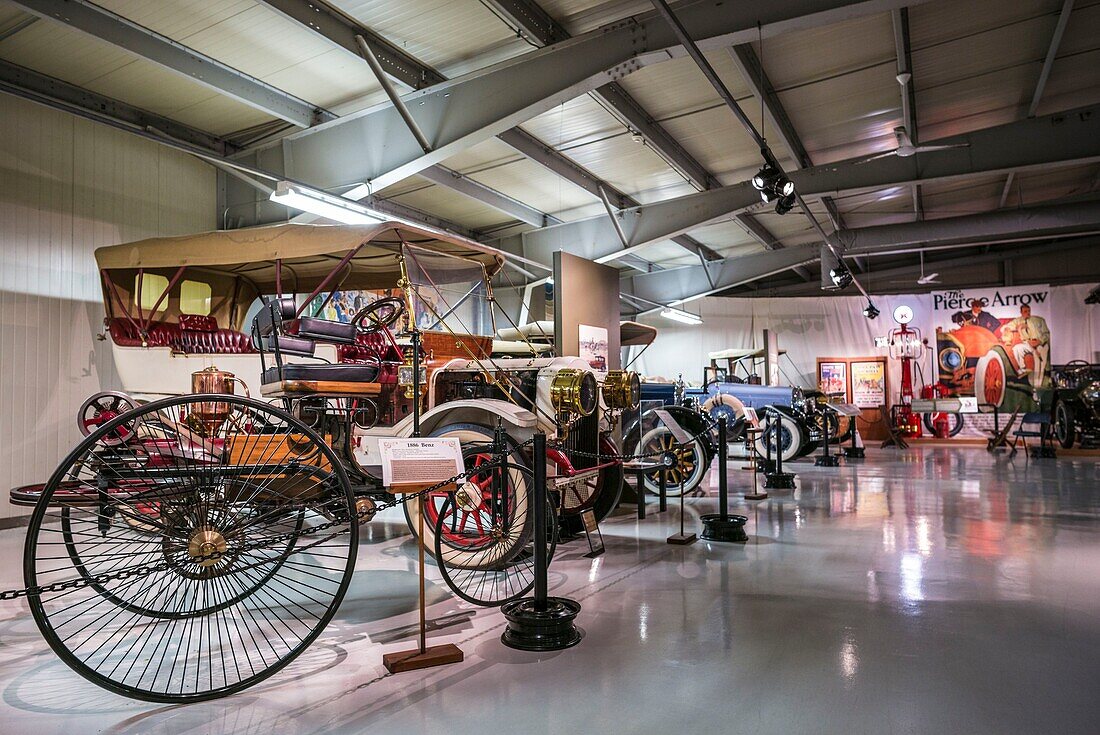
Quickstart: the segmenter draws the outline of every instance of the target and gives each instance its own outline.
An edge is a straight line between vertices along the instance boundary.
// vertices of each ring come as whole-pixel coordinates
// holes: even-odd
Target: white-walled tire
[[[798,457],[805,441],[805,435],[801,427],[796,421],[783,414],[780,418],[780,446],[782,450],[781,457],[783,462],[788,462]],[[757,450],[760,455],[767,458],[775,458],[774,441],[775,430],[772,426],[773,418],[770,417],[764,421],[763,432],[757,440]]]
[[[447,556],[447,565],[454,568],[481,569],[505,565],[528,544],[531,533],[529,473],[518,468],[527,466],[525,460],[512,439],[506,435],[505,441],[513,448],[508,458],[517,468],[507,470],[503,499],[495,504],[490,501],[489,474],[471,476],[464,489],[471,490],[475,488],[481,495],[481,502],[470,510],[463,522],[481,526],[489,533],[488,526],[493,525],[495,540],[491,545],[477,544],[465,549],[456,544],[453,553]],[[490,445],[495,434],[492,429],[478,424],[466,423],[443,424],[432,432],[430,436],[458,438],[463,446],[463,456],[468,471],[476,467],[479,461],[488,461],[490,452],[472,452],[467,449],[470,445]],[[428,512],[424,522],[425,548],[433,554],[436,547],[435,529],[439,511],[449,496],[448,492],[440,491],[425,496],[424,504]],[[418,531],[420,502],[411,499],[403,505],[406,519],[414,537]],[[474,497],[472,491],[466,497]]]
[[[667,497],[678,497],[681,493],[681,479],[683,483],[683,492],[690,493],[701,483],[709,467],[708,456],[700,440],[696,439],[683,448],[677,448],[675,439],[669,429],[662,425],[658,425],[642,436],[638,446],[638,452],[644,454],[662,451],[671,451],[677,458],[677,463],[671,467],[643,475],[643,484],[648,492],[655,495],[659,494],[660,472],[665,473]],[[658,459],[658,457],[646,457],[647,461]]]

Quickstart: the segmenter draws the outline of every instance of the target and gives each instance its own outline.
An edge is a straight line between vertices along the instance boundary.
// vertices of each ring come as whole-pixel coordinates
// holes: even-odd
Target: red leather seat
[[[235,330],[217,328],[217,323],[211,317],[200,317],[195,321],[183,321],[189,326],[199,326],[203,329],[181,329],[181,325],[167,322],[151,322],[147,328],[144,341],[136,326],[126,318],[115,318],[109,321],[109,331],[112,339],[118,346],[135,347],[145,346],[152,347],[168,347],[176,351],[188,354],[247,354],[256,352],[248,336]],[[214,329],[209,329],[212,322]]]
[[[389,333],[377,332],[370,334],[358,334],[355,345],[337,345],[337,358],[340,363],[363,363],[380,364],[379,374],[375,380],[380,383],[396,383],[398,378],[398,368],[403,361],[403,355],[393,346]]]

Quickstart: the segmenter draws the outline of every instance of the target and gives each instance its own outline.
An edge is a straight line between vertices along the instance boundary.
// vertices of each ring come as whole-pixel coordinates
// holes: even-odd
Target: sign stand
[[[419,644],[417,649],[391,653],[383,655],[383,666],[391,673],[398,673],[460,662],[465,658],[462,650],[450,643],[430,647],[426,645],[426,600],[424,531],[425,497],[422,493],[418,499],[419,506],[418,533],[419,610]],[[432,483],[392,485],[390,491],[396,494],[420,492]]]
[[[830,454],[829,437],[829,422],[826,416],[823,420],[823,453],[815,461],[815,466],[836,467],[840,465],[839,456]],[[827,407],[822,407],[823,412],[832,410]]]
[[[590,508],[581,512],[580,516],[590,549],[590,553],[583,555],[587,558],[594,558],[603,554],[605,550],[602,536],[594,510]]]
[[[684,497],[685,493],[683,472],[681,473],[680,492],[679,499],[680,521],[680,530],[678,534],[674,534],[667,537],[666,542],[675,545],[690,545],[696,542],[697,538],[695,533],[686,534],[684,526]]]
[[[752,492],[744,495],[745,500],[762,500],[768,498],[768,493],[758,488],[758,482],[757,475],[760,469],[759,457],[755,449],[756,440],[760,432],[760,428],[753,426],[746,426],[745,431],[745,441],[749,464],[742,468],[752,471]]]

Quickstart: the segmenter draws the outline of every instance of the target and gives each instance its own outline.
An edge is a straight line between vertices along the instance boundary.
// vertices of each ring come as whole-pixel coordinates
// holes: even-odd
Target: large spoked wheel
[[[51,648],[75,671],[98,685],[122,695],[155,702],[201,701],[237,692],[273,675],[300,654],[324,629],[345,594],[355,562],[359,526],[353,522],[354,500],[343,466],[321,437],[292,416],[267,404],[243,397],[202,395],[171,398],[143,405],[100,426],[80,443],[47,481],[30,521],[24,555],[24,582],[33,588],[76,579],[79,586],[28,596],[32,615]],[[137,428],[124,444],[112,443],[123,423]]]
[[[945,413],[946,419],[948,423],[948,437],[954,437],[961,431],[964,425],[964,418],[962,414],[958,413]],[[930,413],[924,415],[923,422],[926,429],[931,436],[936,436],[936,425],[940,414],[934,414]]]
[[[701,440],[696,439],[686,446],[679,446],[670,430],[662,425],[658,425],[645,434],[639,442],[639,454],[650,455],[660,452],[671,452],[677,461],[672,466],[643,475],[643,482],[647,491],[654,495],[659,494],[661,472],[665,475],[667,497],[678,497],[682,491],[689,494],[701,483],[707,471],[709,463]],[[655,458],[651,456],[646,459]]]
[[[440,573],[453,592],[463,600],[482,606],[498,606],[526,595],[533,587],[535,578],[533,532],[527,543],[509,556],[507,545],[498,543],[499,530],[494,529],[491,514],[487,512],[479,490],[467,483],[450,492],[437,511],[434,529],[434,553]],[[546,512],[548,562],[553,556],[557,539],[557,518],[552,500],[548,496]],[[533,478],[525,467],[506,465],[495,470],[501,477],[514,472],[522,473],[533,483]],[[481,561],[472,567],[469,561],[476,556]]]
[[[1061,447],[1065,449],[1071,449],[1076,441],[1076,426],[1074,413],[1072,408],[1064,401],[1060,401],[1055,405],[1054,418],[1054,434]]]
[[[492,536],[494,544],[465,546],[457,543],[448,561],[451,566],[465,568],[486,568],[512,558],[528,544],[532,529],[530,522],[530,474],[522,454],[513,440],[505,434],[505,442],[509,448],[507,471],[502,474],[489,468],[471,474],[464,486],[470,507],[475,509],[470,518],[470,523],[481,524],[483,532]],[[492,462],[493,429],[472,423],[456,423],[438,427],[431,435],[435,437],[451,437],[460,439],[466,470],[471,471]],[[425,509],[424,530],[424,546],[432,553],[436,547],[436,530],[443,505],[450,496],[449,491],[441,490],[427,494],[422,501],[411,501],[403,504],[407,521],[414,535],[418,533],[421,505]]]

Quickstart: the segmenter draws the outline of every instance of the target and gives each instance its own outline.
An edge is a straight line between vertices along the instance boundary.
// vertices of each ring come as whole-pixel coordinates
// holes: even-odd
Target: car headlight
[[[640,377],[635,371],[614,370],[608,372],[602,387],[602,393],[606,407],[618,409],[630,409],[636,407],[640,401]]]
[[[598,388],[594,375],[590,372],[574,369],[562,369],[556,374],[551,383],[550,390],[551,403],[557,413],[576,414],[583,416],[589,416],[596,410],[598,398]]]
[[[1093,381],[1085,386],[1082,390],[1081,395],[1085,401],[1091,404],[1096,404],[1100,403],[1100,381]]]

